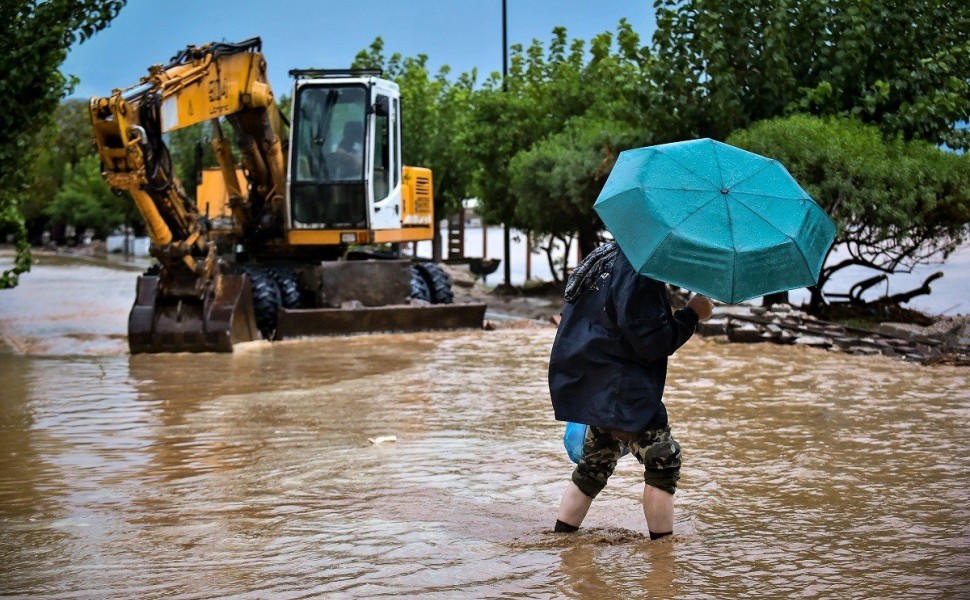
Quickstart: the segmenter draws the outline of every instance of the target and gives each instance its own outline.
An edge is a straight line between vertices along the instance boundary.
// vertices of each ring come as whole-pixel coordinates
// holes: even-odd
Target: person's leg
[[[590,426],[583,448],[583,455],[564,491],[557,517],[556,532],[571,532],[577,530],[582,523],[594,498],[604,488],[622,453],[622,444],[603,430]]]
[[[573,481],[569,481],[563,494],[557,516],[557,522],[555,530],[558,532],[571,532],[577,530],[583,521],[592,503],[593,498],[584,494]]]
[[[643,511],[652,540],[672,534],[673,528],[674,502],[674,495],[653,486],[645,484],[643,494]]]
[[[681,465],[681,447],[671,435],[669,425],[659,429],[649,430],[643,433],[631,446],[633,453],[644,466],[644,474],[643,511],[652,540],[672,534],[673,529],[674,498]]]

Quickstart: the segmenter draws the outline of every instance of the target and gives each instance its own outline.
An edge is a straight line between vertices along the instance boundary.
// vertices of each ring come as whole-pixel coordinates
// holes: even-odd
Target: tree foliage
[[[44,128],[61,99],[70,91],[73,81],[58,70],[72,44],[84,41],[108,25],[125,4],[125,0],[5,0],[0,5],[0,82],[0,97],[6,98],[6,108],[0,114],[0,232],[13,232],[17,237],[17,254],[14,267],[0,275],[0,289],[15,286],[19,275],[29,269],[30,257],[21,205],[21,197],[31,184],[31,165],[37,156],[35,134]]]
[[[966,141],[957,123],[970,117],[968,41],[953,24],[967,23],[970,10],[922,0],[901,7],[885,0],[867,3],[794,0],[783,2],[728,0],[659,0],[656,5],[658,28],[651,47],[645,47],[627,22],[621,21],[615,33],[601,33],[588,43],[569,39],[564,28],[554,28],[550,41],[511,46],[509,73],[504,80],[496,73],[461,98],[468,104],[467,118],[450,120],[449,135],[462,143],[448,146],[425,145],[427,163],[435,165],[436,177],[458,165],[472,174],[462,191],[479,196],[479,210],[486,221],[564,238],[578,236],[582,255],[594,246],[599,222],[590,208],[618,152],[626,148],[706,136],[721,139],[762,120],[793,114],[827,115],[879,127],[866,130],[868,143],[876,143],[879,131],[891,139],[892,155],[898,159],[904,139],[961,147]],[[948,248],[955,238],[941,228],[923,228],[918,236],[897,220],[896,225],[857,232],[875,237],[872,244],[885,243],[887,235],[909,235],[910,243],[922,239],[899,267],[924,259],[931,248]],[[437,98],[446,82],[412,77],[411,111],[419,113],[418,137],[431,139],[435,123],[428,98]],[[378,44],[370,50],[391,73],[405,72],[405,64],[424,66],[425,58],[384,60]],[[918,153],[909,144],[910,162],[938,159],[937,154]],[[936,216],[951,220],[946,227],[961,227],[958,215],[944,211]],[[939,203],[957,201],[941,183]],[[873,192],[866,197],[871,202],[888,202],[886,195]],[[846,147],[842,159],[849,160],[854,147]],[[886,268],[895,264],[890,258],[878,262]],[[888,214],[896,210],[888,205],[877,210]],[[777,135],[764,143],[782,143]],[[764,154],[779,155],[766,146]],[[852,216],[866,215],[852,208]]]
[[[56,221],[74,225],[78,230],[93,229],[98,236],[106,236],[117,226],[123,224],[131,201],[126,194],[119,195],[112,192],[101,175],[100,159],[97,155],[91,154],[81,158],[73,165],[66,165],[62,185],[57,192],[53,200],[45,209],[46,214]]]
[[[823,301],[822,290],[835,272],[857,264],[884,273],[910,269],[917,264],[948,255],[967,239],[970,232],[970,156],[950,153],[921,140],[905,141],[901,136],[886,138],[875,126],[840,117],[818,118],[805,115],[763,121],[728,138],[728,142],[756,153],[772,156],[786,165],[791,174],[836,221],[839,230],[833,248],[842,248],[848,257],[823,268],[818,286],[812,291],[812,305],[817,308]]]
[[[534,39],[528,49],[518,43],[510,48],[508,75],[503,81],[497,72],[488,79],[473,100],[468,150],[478,164],[474,180],[474,190],[480,201],[480,212],[487,221],[504,223],[513,227],[523,227],[517,218],[517,199],[511,189],[510,159],[519,153],[527,151],[538,141],[561,130],[569,118],[583,114],[589,105],[583,101],[587,91],[580,84],[580,75],[585,59],[585,42],[577,39],[570,45],[565,28],[558,27],[553,30],[548,52],[540,40]]]
[[[527,150],[516,154],[509,163],[511,189],[516,199],[516,222],[539,237],[546,236],[559,241],[568,248],[572,237],[578,238],[581,255],[588,254],[598,245],[602,223],[592,208],[592,200],[597,197],[620,151],[631,146],[631,131],[615,120],[579,117],[569,121],[563,130],[540,141]],[[559,279],[555,266],[550,262],[551,271],[555,279]]]
[[[645,142],[643,133],[636,128],[638,83],[651,57],[640,45],[639,38],[626,20],[620,22],[615,36],[607,31],[593,38],[588,48],[583,40],[568,40],[565,28],[555,28],[547,49],[537,39],[527,48],[512,46],[509,74],[502,87],[494,75],[473,99],[469,151],[478,163],[474,184],[484,218],[544,235],[578,237],[581,254],[586,254],[596,246],[600,224],[590,209],[619,151]]]
[[[63,183],[65,167],[75,165],[82,157],[94,155],[88,105],[87,101],[76,99],[68,99],[59,104],[50,120],[36,138],[36,157],[29,167],[31,184],[21,194],[21,204],[28,231],[32,235],[36,235],[40,229],[45,227],[49,218],[45,210],[57,193]]]
[[[769,137],[755,143],[756,132],[736,138],[767,155],[814,165],[814,170],[804,173],[808,187],[819,186],[817,198],[843,197],[835,216],[847,233],[854,225],[855,261],[881,270],[906,269],[953,246],[957,231],[967,223],[958,211],[939,210],[935,218],[949,220],[943,227],[929,227],[921,220],[933,211],[921,199],[935,196],[935,206],[959,207],[963,196],[941,180],[952,159],[923,144],[905,145],[904,140],[917,140],[964,149],[970,148],[970,134],[963,125],[970,117],[970,21],[970,4],[923,0],[901,3],[889,0],[857,1],[788,0],[780,3],[766,0],[655,0],[657,28],[653,41],[654,61],[641,89],[643,127],[655,133],[654,143],[704,137],[726,140],[733,132],[769,119],[800,113],[841,119],[812,127],[799,120],[758,130]],[[899,162],[899,176],[913,184],[918,164],[929,188],[909,187],[909,200],[902,201],[886,191],[889,183],[881,174],[890,166],[889,157]],[[823,145],[828,161],[813,155],[802,139],[783,135],[838,128],[832,123],[848,124],[849,132],[838,131]],[[865,212],[847,202],[849,197],[872,203]],[[871,160],[878,169],[868,174],[854,165]],[[828,265],[822,274],[822,286],[841,265]],[[855,192],[828,189],[838,181]],[[908,223],[901,220],[910,209],[919,214]],[[879,128],[861,133],[862,122]],[[819,289],[814,290],[812,303],[820,303]],[[893,224],[879,219],[896,214]],[[889,140],[880,144],[878,131]],[[867,225],[866,216],[879,218]],[[796,158],[794,148],[806,153]],[[869,157],[855,153],[874,151]]]
[[[851,117],[877,125],[886,133],[970,150],[970,133],[957,126],[970,118],[970,17],[970,3],[917,0],[901,3],[894,0],[787,0],[655,0],[657,28],[653,41],[657,59],[647,83],[649,102],[643,107],[648,122],[669,141],[699,137],[725,138],[733,131],[760,120],[796,112]]]

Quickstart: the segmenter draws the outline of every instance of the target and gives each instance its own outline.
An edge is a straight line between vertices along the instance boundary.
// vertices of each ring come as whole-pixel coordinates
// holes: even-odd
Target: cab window
[[[363,181],[366,89],[357,86],[344,88],[309,87],[301,90],[297,108],[299,112],[295,164],[295,177],[297,181],[334,182]]]
[[[389,195],[391,188],[391,152],[390,99],[383,95],[377,95],[375,106],[383,106],[384,110],[376,110],[375,115],[374,166],[373,188],[375,201],[383,200]]]

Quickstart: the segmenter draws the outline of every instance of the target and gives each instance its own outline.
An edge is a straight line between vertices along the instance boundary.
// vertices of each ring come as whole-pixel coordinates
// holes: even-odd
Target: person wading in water
[[[579,529],[595,497],[606,485],[626,445],[644,467],[643,511],[652,540],[673,534],[674,495],[681,467],[681,448],[670,431],[666,409],[662,401],[668,358],[691,337],[699,320],[709,319],[714,305],[706,296],[694,295],[684,308],[672,312],[667,285],[637,273],[615,242],[596,248],[574,271],[567,282],[562,318],[552,349],[549,370],[549,387],[556,420],[589,425],[581,457],[563,494],[554,531],[571,533]]]

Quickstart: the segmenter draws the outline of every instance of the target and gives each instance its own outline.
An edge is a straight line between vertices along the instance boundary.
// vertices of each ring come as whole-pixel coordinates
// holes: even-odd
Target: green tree
[[[905,141],[901,135],[886,139],[877,127],[842,117],[817,118],[805,115],[794,116],[760,122],[729,137],[728,143],[780,160],[800,184],[833,217],[839,228],[833,248],[841,248],[848,257],[823,267],[818,286],[812,289],[811,305],[815,310],[824,303],[823,289],[837,271],[856,265],[887,274],[945,257],[967,239],[970,231],[970,155],[957,155],[920,140]]]
[[[636,133],[620,121],[615,120],[578,117],[568,122],[563,130],[540,141],[528,150],[517,153],[510,162],[511,189],[518,201],[516,205],[516,221],[537,236],[547,236],[562,243],[568,252],[573,236],[578,240],[581,254],[586,255],[599,244],[602,224],[592,207],[620,151],[633,145]],[[547,256],[554,279],[560,279],[553,261],[550,244],[547,248]]]
[[[79,159],[75,165],[66,164],[62,185],[45,211],[53,220],[72,225],[80,231],[91,227],[100,238],[106,236],[116,227],[124,223],[130,200],[125,194],[119,195],[112,192],[102,177],[99,156],[89,155]]]
[[[476,165],[473,183],[475,192],[480,201],[479,212],[486,221],[524,229],[524,224],[518,221],[516,213],[517,199],[511,191],[510,158],[526,150],[545,137],[560,130],[568,119],[586,111],[590,91],[580,85],[581,72],[585,59],[585,42],[577,39],[570,45],[565,28],[558,27],[553,30],[548,52],[539,39],[534,39],[528,48],[516,43],[510,49],[508,74],[504,81],[494,72],[472,99],[467,148]]]
[[[523,98],[503,93],[496,78],[492,77],[485,83],[485,87],[475,93],[472,99],[472,114],[467,133],[468,144],[466,149],[474,165],[472,191],[479,198],[478,212],[486,223],[503,223],[511,227],[517,227],[515,199],[510,190],[509,160],[519,152],[528,149],[539,137],[525,127],[529,111],[528,101]]]
[[[22,194],[22,209],[28,231],[33,237],[48,226],[49,215],[45,211],[62,185],[66,166],[76,164],[82,157],[94,155],[91,128],[87,102],[79,99],[69,99],[60,103],[55,111],[51,120],[37,136],[36,160],[32,163],[31,184]]]
[[[14,266],[0,275],[0,289],[15,286],[21,273],[29,270],[30,256],[21,204],[22,196],[31,184],[32,164],[37,158],[36,132],[43,130],[59,102],[71,89],[73,81],[58,70],[72,44],[86,40],[108,25],[125,4],[125,0],[5,0],[0,6],[0,82],[0,97],[7,99],[6,108],[0,114],[0,232],[13,232],[17,238],[17,254]]]
[[[653,40],[654,59],[640,95],[644,129],[655,132],[651,144],[701,137],[727,139],[731,133],[763,120],[799,113],[847,118],[877,126],[893,149],[900,140],[918,140],[965,149],[970,147],[970,134],[959,125],[970,118],[970,38],[963,33],[970,28],[970,5],[926,0],[901,3],[888,0],[820,2],[816,0],[790,0],[780,3],[767,0],[655,0],[657,27]],[[892,254],[904,254],[909,247],[916,256],[932,246],[915,243],[923,234],[909,235],[903,227],[894,229],[883,223],[856,233],[874,236],[861,242],[863,247],[897,245],[896,251],[878,260],[873,256],[854,259],[894,269]],[[866,159],[851,154],[863,147],[845,144],[841,157],[846,164],[818,160],[814,166],[831,170],[829,174],[815,170],[809,180],[837,181],[850,165]],[[888,204],[873,208],[873,213],[891,213],[896,201],[873,190],[867,199]],[[765,143],[765,154],[781,157],[773,148],[786,141],[778,136]],[[940,217],[956,219],[945,227],[960,227],[960,217],[943,212]],[[880,146],[875,131],[864,136],[874,147]],[[919,155],[935,164],[936,155],[928,150]],[[928,231],[928,239],[942,239],[939,232]],[[823,285],[830,275],[832,264],[823,271]],[[884,237],[892,231],[906,240]],[[960,194],[939,203],[958,202]],[[822,302],[817,289],[812,304]],[[891,153],[898,158],[902,152],[895,148]]]
[[[970,118],[970,17],[970,4],[964,2],[872,0],[863,3],[856,0],[785,0],[655,0],[657,30],[654,36],[655,62],[645,83],[644,125],[658,133],[657,143],[704,136],[724,140],[732,131],[760,120],[795,112],[851,117],[878,125],[885,133],[970,150],[970,133],[957,126]]]
[[[597,243],[600,224],[590,209],[619,151],[644,142],[644,135],[635,128],[638,117],[635,109],[641,89],[638,82],[652,59],[627,21],[620,22],[615,36],[607,31],[593,38],[587,52],[584,40],[568,40],[565,28],[554,28],[547,53],[536,39],[527,50],[514,45],[504,91],[495,77],[474,99],[469,150],[478,163],[475,181],[485,219],[565,240],[577,235],[581,256],[591,251]]]

